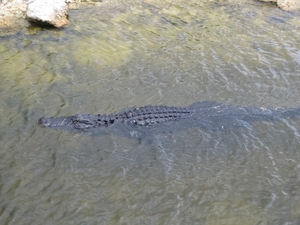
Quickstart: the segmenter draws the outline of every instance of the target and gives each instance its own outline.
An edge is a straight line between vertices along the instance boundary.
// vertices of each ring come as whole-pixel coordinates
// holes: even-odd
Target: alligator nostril
[[[45,127],[44,117],[43,117],[39,119],[38,120],[37,122],[38,124],[39,125],[42,127]]]
[[[40,125],[42,127],[50,127],[52,125],[49,119],[52,119],[49,117],[44,117],[40,118],[37,122],[39,126]]]

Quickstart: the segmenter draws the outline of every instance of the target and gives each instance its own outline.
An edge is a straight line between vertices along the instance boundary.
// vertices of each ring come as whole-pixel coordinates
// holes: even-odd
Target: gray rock
[[[27,20],[31,22],[37,23],[43,25],[49,26],[60,27],[64,26],[68,24],[68,6],[65,0],[34,0],[30,2],[29,2],[27,6],[26,15]]]
[[[260,0],[258,1],[265,2],[272,2],[277,3],[277,4],[282,10],[289,11],[295,11],[300,10],[300,1],[298,0]]]
[[[298,0],[277,0],[277,5],[282,9],[288,11],[293,11],[300,10],[300,1]]]

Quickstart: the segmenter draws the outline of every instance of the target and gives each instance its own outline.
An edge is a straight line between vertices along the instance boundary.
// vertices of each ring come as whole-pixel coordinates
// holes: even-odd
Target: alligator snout
[[[48,122],[47,118],[43,117],[39,119],[38,118],[37,124],[38,122],[38,125],[42,127],[46,127],[50,125],[49,120]]]

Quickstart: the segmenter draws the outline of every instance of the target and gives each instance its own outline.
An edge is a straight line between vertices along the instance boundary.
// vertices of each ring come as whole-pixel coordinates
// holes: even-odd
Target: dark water
[[[254,123],[252,127],[239,127],[220,132],[209,131],[193,128],[174,133],[160,134],[143,141],[113,134],[90,136],[46,129],[37,126],[36,121],[43,116],[65,116],[80,113],[111,113],[127,107],[154,104],[185,106],[194,102],[207,100],[246,106],[281,107],[300,107],[300,101],[300,26],[299,13],[284,12],[272,5],[255,2],[179,1],[165,2],[153,1],[105,4],[100,7],[89,7],[70,11],[70,26],[62,30],[42,29],[29,26],[18,32],[7,34],[1,31],[0,42],[0,194],[0,224],[215,224],[273,224],[300,225],[300,120],[285,120],[272,123],[268,122]]]

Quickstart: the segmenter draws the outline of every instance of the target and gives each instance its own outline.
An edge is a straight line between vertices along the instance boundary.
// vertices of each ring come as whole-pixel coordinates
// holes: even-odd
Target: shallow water
[[[300,223],[300,166],[300,119],[255,123],[249,128],[238,127],[218,132],[193,128],[177,132],[154,136],[141,141],[113,134],[90,136],[46,129],[37,126],[36,121],[43,116],[65,116],[80,113],[111,113],[127,107],[154,104],[185,106],[194,102],[207,100],[239,105],[273,107],[299,107],[300,85],[300,25],[299,14],[285,12],[269,4],[235,2],[161,1],[132,2],[117,4],[105,4],[101,7],[89,7],[70,11],[70,26],[61,30],[41,29],[30,26],[16,33],[7,35],[1,31],[0,42],[0,142],[0,224],[202,224],[284,224],[295,225]]]

